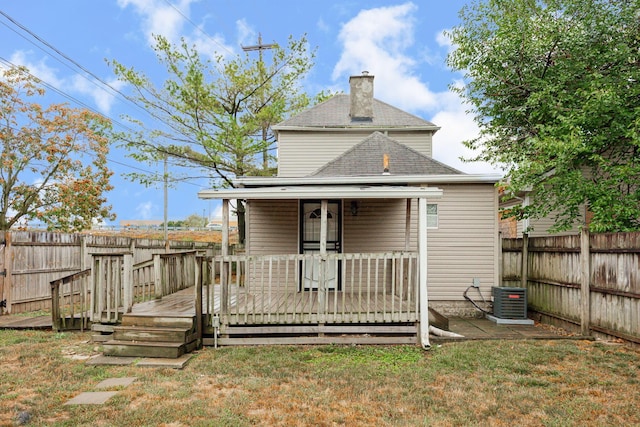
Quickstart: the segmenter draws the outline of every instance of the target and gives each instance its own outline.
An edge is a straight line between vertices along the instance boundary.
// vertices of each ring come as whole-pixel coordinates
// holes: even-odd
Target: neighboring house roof
[[[388,155],[389,174],[416,175],[440,175],[463,174],[463,172],[435,160],[379,132],[373,132],[370,136],[341,155],[323,166],[308,176],[364,176],[379,175],[383,173],[383,158]]]
[[[274,126],[273,130],[280,130],[290,128],[363,128],[371,127],[376,128],[411,128],[436,131],[440,128],[433,123],[399,109],[381,101],[373,98],[373,117],[369,120],[358,119],[352,120],[350,113],[350,96],[345,94],[339,94]]]

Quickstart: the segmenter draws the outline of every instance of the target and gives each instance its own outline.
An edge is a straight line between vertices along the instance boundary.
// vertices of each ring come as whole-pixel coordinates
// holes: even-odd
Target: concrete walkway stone
[[[120,366],[129,365],[133,364],[138,358],[134,357],[116,357],[100,355],[95,357],[88,360],[86,364],[91,366],[108,365],[116,365]]]
[[[84,392],[66,402],[65,405],[90,405],[103,404],[107,401],[112,397],[118,393],[114,391],[102,391],[100,392]]]
[[[121,387],[126,387],[133,383],[138,378],[134,377],[124,377],[120,378],[112,378],[106,379],[101,382],[95,386],[95,389],[105,389]]]
[[[66,402],[65,405],[82,405],[103,404],[109,400],[112,397],[118,393],[117,391],[96,391],[92,392],[84,392]],[[136,381],[137,377],[124,377],[120,378],[109,378],[101,382],[95,386],[95,389],[104,389],[122,387],[126,387]]]
[[[135,366],[144,367],[168,368],[177,369],[183,369],[192,356],[191,354],[186,354],[178,358],[145,358],[140,360]]]

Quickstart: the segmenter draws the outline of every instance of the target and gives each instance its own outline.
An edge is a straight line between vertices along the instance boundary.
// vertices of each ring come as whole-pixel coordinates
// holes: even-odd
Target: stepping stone
[[[95,389],[104,389],[122,387],[126,387],[133,383],[136,379],[136,377],[124,377],[122,378],[111,378],[104,380],[95,386]]]
[[[134,357],[119,357],[99,355],[99,356],[89,359],[85,364],[93,366],[104,365],[130,365],[134,363],[138,358]]]
[[[186,354],[182,356],[177,358],[145,358],[140,360],[135,366],[146,367],[170,368],[177,369],[183,369],[186,364],[192,356],[191,354]]]
[[[65,403],[65,405],[96,405],[103,404],[112,397],[117,394],[117,392],[111,391],[103,391],[101,392],[84,392],[70,400]]]

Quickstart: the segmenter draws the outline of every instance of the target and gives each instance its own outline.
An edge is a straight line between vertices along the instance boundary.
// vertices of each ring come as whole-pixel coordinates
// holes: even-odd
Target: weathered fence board
[[[503,239],[502,268],[503,286],[516,286],[521,283],[524,270],[530,310],[580,326],[583,333],[597,332],[640,343],[640,232],[591,234],[585,232],[582,236],[578,235],[567,236],[537,237],[525,239]],[[527,241],[526,263],[522,268],[523,241]]]

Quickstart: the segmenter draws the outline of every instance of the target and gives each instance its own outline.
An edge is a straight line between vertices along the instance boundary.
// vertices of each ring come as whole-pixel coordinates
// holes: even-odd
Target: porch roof
[[[315,176],[293,177],[239,177],[234,179],[234,183],[241,187],[269,187],[313,185],[331,186],[340,184],[345,185],[363,186],[374,185],[402,186],[413,185],[464,184],[495,184],[501,180],[502,176],[498,174],[456,174],[420,175],[382,174],[363,176]]]
[[[298,199],[379,199],[381,198],[390,199],[423,198],[431,199],[442,197],[443,190],[437,187],[399,186],[357,186],[335,185],[328,186],[313,185],[309,186],[275,186],[251,188],[213,189],[201,190],[197,196],[202,199],[258,199],[265,200]]]

